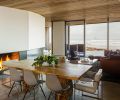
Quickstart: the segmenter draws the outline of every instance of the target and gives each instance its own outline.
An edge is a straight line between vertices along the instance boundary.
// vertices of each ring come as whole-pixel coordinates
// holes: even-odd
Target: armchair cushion
[[[90,82],[84,81],[78,81],[80,82],[76,83],[74,87],[76,88],[74,89],[80,90],[85,92],[94,93],[96,92],[97,86],[98,86],[96,82],[92,81],[91,82],[89,81]]]

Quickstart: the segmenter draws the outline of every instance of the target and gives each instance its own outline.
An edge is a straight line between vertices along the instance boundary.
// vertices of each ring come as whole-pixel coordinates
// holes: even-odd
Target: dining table
[[[60,84],[61,82],[62,87],[65,87],[69,85],[70,86],[69,90],[64,93],[60,94],[62,95],[56,94],[55,96],[55,100],[66,100],[70,99],[71,95],[72,97],[73,91],[73,81],[81,80],[79,79],[88,71],[92,68],[92,65],[90,64],[80,64],[82,63],[73,64],[68,61],[64,62],[65,63],[60,63],[55,66],[32,66],[32,65],[34,61],[35,60],[30,60],[26,59],[28,60],[17,60],[3,61],[2,65],[5,67],[10,68],[8,67],[12,67],[22,70],[30,70],[36,73],[37,74],[51,74],[55,75],[59,78]],[[54,82],[53,84],[55,84]]]

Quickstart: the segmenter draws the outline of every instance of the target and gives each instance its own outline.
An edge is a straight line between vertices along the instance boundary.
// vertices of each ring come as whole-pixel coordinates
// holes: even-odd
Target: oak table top
[[[92,65],[75,64],[70,64],[72,63],[67,62],[60,64],[56,65],[58,66],[52,67],[40,67],[34,68],[36,67],[32,66],[32,63],[35,61],[31,60],[22,60],[18,61],[16,60],[12,60],[10,61],[4,61],[2,65],[6,67],[13,67],[18,68],[22,70],[31,70],[39,74],[41,73],[44,74],[54,74],[66,79],[75,80],[79,80],[81,76],[89,70],[92,66]]]

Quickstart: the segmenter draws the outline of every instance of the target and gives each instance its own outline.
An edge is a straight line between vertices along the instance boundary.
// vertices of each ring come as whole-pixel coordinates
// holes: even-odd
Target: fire
[[[8,55],[6,57],[6,61],[9,61],[10,59]]]
[[[0,62],[0,70],[2,70],[3,69],[2,62],[3,61],[1,57]],[[10,60],[9,56],[7,55],[5,60],[8,61]]]
[[[2,59],[1,57],[0,64],[0,70],[2,70],[3,69],[2,64]]]

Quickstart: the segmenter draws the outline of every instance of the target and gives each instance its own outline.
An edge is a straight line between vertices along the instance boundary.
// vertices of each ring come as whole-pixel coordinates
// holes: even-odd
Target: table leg
[[[56,93],[55,96],[55,100],[70,100],[71,96],[72,98],[73,90],[73,85],[72,80],[65,79],[61,78],[59,78],[59,80],[63,88],[67,87],[69,84],[70,88],[69,89],[62,93]]]

